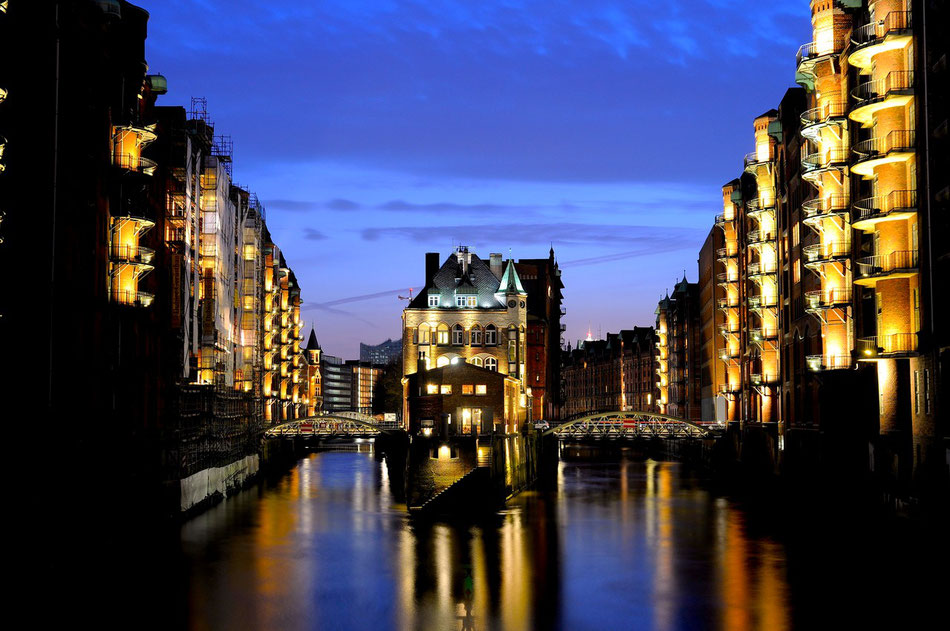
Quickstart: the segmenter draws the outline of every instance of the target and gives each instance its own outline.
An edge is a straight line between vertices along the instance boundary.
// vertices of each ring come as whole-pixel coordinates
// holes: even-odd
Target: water
[[[324,453],[309,455],[284,477],[233,497],[146,545],[133,545],[127,569],[120,575],[135,604],[129,626],[206,629],[659,629],[782,630],[792,628],[824,628],[839,620],[848,628],[861,628],[859,620],[884,621],[882,615],[897,612],[904,623],[927,602],[927,575],[913,537],[828,520],[819,511],[795,518],[794,513],[754,510],[749,504],[715,495],[680,463],[620,458],[610,462],[570,461],[559,464],[557,491],[523,493],[508,508],[477,523],[419,522],[394,503],[385,466],[367,453]],[[882,561],[873,551],[881,536],[893,536]],[[119,597],[107,597],[97,615],[101,621]]]

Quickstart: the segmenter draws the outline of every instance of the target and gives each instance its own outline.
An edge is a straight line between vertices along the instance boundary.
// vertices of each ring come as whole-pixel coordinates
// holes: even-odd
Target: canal
[[[499,512],[476,522],[414,521],[394,500],[386,467],[369,453],[326,452],[310,454],[284,475],[232,497],[147,545],[132,546],[126,589],[140,592],[133,627],[217,629],[569,629],[722,629],[727,630],[825,628],[844,620],[844,628],[872,628],[896,611],[905,623],[928,602],[926,557],[902,528],[826,519],[816,510],[798,518],[794,510],[751,508],[752,503],[718,494],[682,464],[621,455],[608,460],[574,459],[559,463],[557,491],[524,493]],[[878,559],[874,545],[888,537],[889,556]],[[150,579],[132,590],[138,575]]]

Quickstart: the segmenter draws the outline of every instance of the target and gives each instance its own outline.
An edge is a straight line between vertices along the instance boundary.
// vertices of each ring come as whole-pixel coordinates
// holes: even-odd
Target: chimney
[[[503,275],[504,271],[503,267],[502,254],[498,253],[490,253],[490,270],[496,277],[500,281]]]
[[[440,266],[439,262],[440,260],[440,254],[437,252],[428,252],[426,255],[426,285],[428,286],[432,284],[434,277],[439,270]]]

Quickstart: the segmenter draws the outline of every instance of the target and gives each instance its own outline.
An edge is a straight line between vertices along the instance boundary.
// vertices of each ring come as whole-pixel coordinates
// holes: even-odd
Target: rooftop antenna
[[[408,297],[407,297],[400,295],[399,294],[398,299],[403,300],[411,301],[413,298],[412,294],[413,290],[414,289],[410,287],[409,289],[409,293]]]

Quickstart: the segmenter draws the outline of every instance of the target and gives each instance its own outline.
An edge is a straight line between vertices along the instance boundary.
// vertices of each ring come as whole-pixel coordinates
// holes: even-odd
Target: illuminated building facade
[[[350,371],[351,384],[350,389],[350,410],[369,415],[373,414],[373,403],[377,385],[383,372],[383,367],[369,362],[349,360],[344,364]]]
[[[305,416],[313,416],[323,412],[323,389],[321,365],[322,357],[322,350],[317,339],[315,332],[312,328],[305,348],[306,372],[306,412]]]
[[[700,420],[702,397],[701,377],[702,373],[699,295],[699,284],[689,283],[685,277],[675,285],[672,295],[668,295],[659,301],[656,311],[656,361],[657,386],[656,412],[692,421]]]

